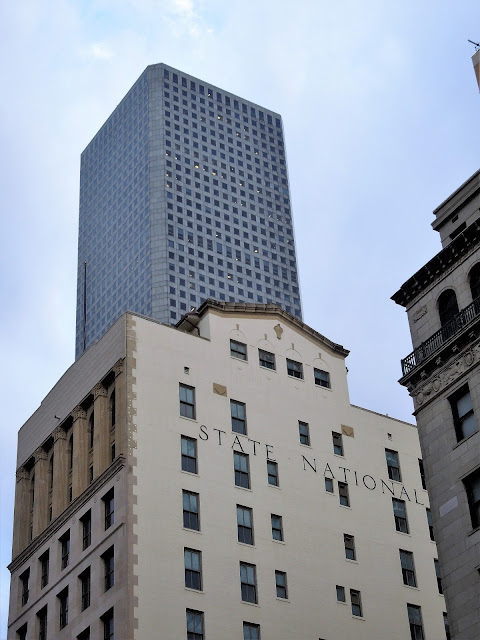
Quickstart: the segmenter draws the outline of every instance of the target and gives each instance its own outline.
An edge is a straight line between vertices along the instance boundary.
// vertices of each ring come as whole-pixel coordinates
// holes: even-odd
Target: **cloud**
[[[89,48],[89,52],[92,57],[99,59],[111,59],[114,55],[112,51],[105,45],[101,43],[92,44]]]

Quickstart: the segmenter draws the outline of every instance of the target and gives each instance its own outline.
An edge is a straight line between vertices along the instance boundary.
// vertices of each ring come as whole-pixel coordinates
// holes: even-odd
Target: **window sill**
[[[454,450],[458,447],[460,446],[471,438],[475,436],[476,434],[477,436],[479,432],[478,430],[476,431],[470,435],[458,441],[452,448],[452,450]]]
[[[470,531],[467,535],[470,536],[475,534],[480,531],[480,525]],[[432,542],[434,542],[433,540]]]
[[[337,604],[339,604],[345,606],[346,606],[347,603],[345,601],[341,601],[337,600]]]
[[[347,558],[345,558],[345,561],[350,563],[357,564],[358,566],[358,561],[356,560],[351,559]]]
[[[403,583],[403,586],[409,589],[419,591],[419,589],[420,588],[416,587]]]
[[[310,444],[307,444],[309,445],[299,442],[300,446],[305,447],[310,449],[312,448]]]
[[[273,485],[269,483],[268,482],[268,486],[274,489],[279,490],[281,489],[281,487],[277,485]]]
[[[179,418],[195,423],[199,423],[198,422],[196,418],[190,418],[186,416],[179,415]]]
[[[398,534],[411,537],[411,534],[409,533],[402,532],[397,530],[395,530]]]
[[[287,544],[284,542],[286,541],[281,540],[277,540],[272,538],[272,541],[275,543],[283,545]]]
[[[332,388],[331,387],[321,386],[323,385],[314,384],[315,388],[317,388],[321,390],[332,392]]]
[[[339,454],[333,453],[334,456],[338,458],[342,458],[345,459],[345,455],[343,454]]]
[[[326,493],[332,496],[336,496],[335,495],[334,491],[329,491],[325,489],[325,493]]]
[[[237,544],[243,547],[245,547],[255,549],[255,544],[244,543],[237,540]]]
[[[260,364],[259,365],[259,369],[273,373],[277,374],[277,371],[278,370],[267,367],[266,367]]]
[[[287,372],[287,377],[290,379],[300,382],[300,381],[305,383],[304,378],[300,378],[290,375]]]
[[[189,476],[199,477],[199,474],[197,473],[186,471],[182,469],[181,468],[180,472]]]
[[[351,510],[352,508],[349,504],[348,506],[346,505],[339,504],[340,507],[342,508]]]
[[[184,587],[185,591],[190,592],[202,594],[204,595],[204,591],[202,590],[193,589],[193,588]]]
[[[183,530],[189,532],[191,532],[197,534],[202,534],[202,532],[200,530],[192,529],[184,527],[182,527]]]
[[[361,621],[365,621],[365,618],[362,616],[356,616],[352,614],[352,619],[360,620]]]
[[[233,355],[231,355],[230,358],[240,362],[244,362],[248,364],[248,359],[240,358]]]
[[[238,485],[234,485],[235,488],[243,491],[252,492],[252,490],[253,489],[249,488],[242,487]]]
[[[290,603],[290,600],[287,598],[282,598],[277,596],[276,599],[278,601],[289,603]]]
[[[259,607],[259,605],[258,603],[254,603],[241,600],[242,604],[248,605],[250,606]]]

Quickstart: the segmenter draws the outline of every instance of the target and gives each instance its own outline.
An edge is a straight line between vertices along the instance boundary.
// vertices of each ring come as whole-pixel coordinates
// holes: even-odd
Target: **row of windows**
[[[47,640],[48,620],[48,606],[46,605],[36,613],[36,620],[30,627],[27,622],[18,629],[16,634],[17,640]],[[60,631],[68,625],[69,609],[69,602],[68,587],[57,595],[58,603],[58,625],[56,630]],[[113,607],[100,616],[100,620],[103,640],[114,640],[114,611]],[[76,636],[76,640],[90,640],[91,636],[90,626],[89,626]],[[34,627],[33,634],[31,627]]]
[[[205,640],[204,621],[204,612],[195,610],[187,609],[186,612],[187,640]],[[243,621],[243,640],[260,640],[260,625],[253,623]]]

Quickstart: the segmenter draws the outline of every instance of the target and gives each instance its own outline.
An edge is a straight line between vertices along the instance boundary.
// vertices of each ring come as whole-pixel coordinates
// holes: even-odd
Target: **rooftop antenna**
[[[480,50],[480,43],[475,42],[469,39],[468,38],[468,42],[474,45],[476,51]]]
[[[480,43],[471,40],[467,41],[475,46],[475,52],[472,57],[472,61],[479,91],[480,91]]]

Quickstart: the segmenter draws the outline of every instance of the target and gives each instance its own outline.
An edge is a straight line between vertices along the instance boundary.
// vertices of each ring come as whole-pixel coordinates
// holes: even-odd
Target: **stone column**
[[[54,454],[53,477],[52,514],[52,520],[62,513],[68,505],[68,448],[67,435],[65,431],[62,427],[58,427],[53,431],[54,443],[53,448]]]
[[[30,507],[30,474],[23,466],[16,471],[15,501],[14,514],[13,543],[12,548],[12,557],[14,558],[29,544],[29,529]]]
[[[72,500],[77,497],[87,488],[89,480],[88,475],[88,453],[89,449],[88,436],[88,429],[85,410],[81,406],[77,406],[72,413],[73,421],[73,457],[72,480]]]
[[[126,377],[124,369],[124,364],[123,360],[119,360],[114,367],[115,377],[115,396],[116,406],[115,429],[115,433],[116,455],[122,455],[126,457],[127,453],[127,432],[126,409],[127,404],[126,397]]]
[[[100,382],[93,388],[94,398],[94,435],[93,458],[93,474],[94,478],[101,474],[109,465],[110,461],[110,445],[109,403],[107,390]]]
[[[48,459],[48,455],[46,451],[40,447],[34,453],[35,462],[34,467],[35,479],[33,513],[33,531],[32,538],[38,536],[48,525],[49,486]]]

